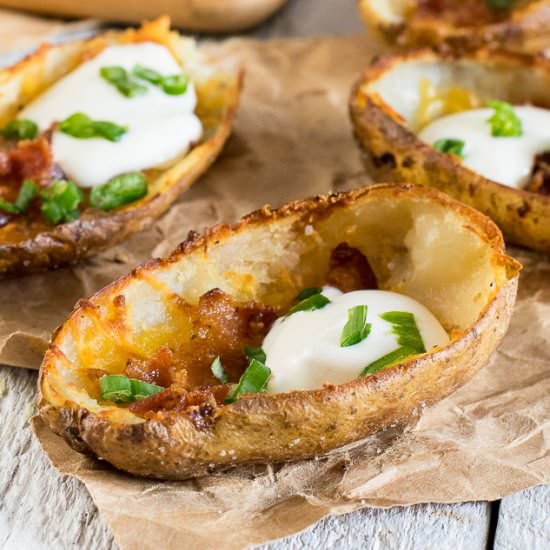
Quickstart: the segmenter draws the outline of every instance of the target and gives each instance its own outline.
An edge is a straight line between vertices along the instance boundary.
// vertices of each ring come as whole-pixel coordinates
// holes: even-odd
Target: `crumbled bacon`
[[[49,135],[46,134],[32,140],[23,140],[19,142],[12,148],[0,152],[0,178],[16,182],[20,185],[24,179],[31,179],[40,186],[46,186],[51,182],[52,178],[58,175],[58,168],[54,165],[53,160]]]
[[[326,284],[333,286],[344,292],[350,292],[355,290],[368,289],[374,289],[378,288],[376,277],[367,259],[363,253],[356,248],[350,247],[346,242],[341,243],[332,251],[328,270],[325,280]]]
[[[534,161],[530,179],[526,189],[529,191],[545,195],[550,195],[550,151],[546,151],[536,155]]]
[[[237,381],[247,365],[247,361],[243,353],[244,347],[261,345],[264,337],[277,317],[276,313],[272,307],[252,302],[240,303],[219,289],[214,289],[202,295],[197,306],[189,307],[188,312],[192,325],[191,342],[185,345],[177,354],[178,371],[184,368],[186,372],[185,381],[186,387],[191,388],[206,384],[215,384],[219,383],[209,370],[212,362],[218,355],[232,383]]]
[[[162,345],[149,360],[137,359],[129,359],[125,370],[125,375],[130,378],[136,378],[145,382],[166,387],[170,386],[175,381],[175,367],[173,359],[173,351],[166,345]]]

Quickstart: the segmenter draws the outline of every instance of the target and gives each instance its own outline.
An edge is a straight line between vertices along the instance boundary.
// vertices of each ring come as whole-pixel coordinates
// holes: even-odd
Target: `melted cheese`
[[[167,48],[155,43],[147,42],[109,47],[92,59],[82,64],[29,104],[17,117],[36,121],[41,131],[47,130],[55,122],[61,121],[75,113],[81,112],[96,120],[106,120],[129,128],[118,143],[99,138],[80,139],[55,131],[52,142],[54,160],[59,164],[67,176],[82,187],[91,187],[102,184],[120,174],[149,168],[169,162],[186,151],[202,134],[201,122],[194,113],[197,98],[191,81],[183,95],[168,95],[158,87],[143,81],[138,81],[149,88],[146,94],[129,98],[124,96],[111,84],[103,79],[99,72],[102,67],[118,65],[129,71],[138,63],[165,75],[179,74],[183,71]]]
[[[471,110],[441,117],[424,128],[418,136],[432,146],[438,139],[449,138],[459,139],[465,142],[463,164],[484,177],[511,187],[520,187],[524,186],[532,168],[534,156],[540,152],[550,150],[550,110],[529,106],[518,106],[513,109],[522,122],[523,135],[519,137],[492,137],[491,128],[487,121],[492,115],[494,111],[488,108]]]
[[[268,389],[272,393],[296,390],[320,389],[325,382],[340,384],[356,379],[366,366],[399,347],[396,335],[392,333],[392,325],[380,318],[380,314],[390,311],[400,311],[413,313],[427,351],[436,346],[445,345],[449,340],[447,333],[430,311],[412,298],[392,292],[377,290],[363,290],[343,294],[338,290],[327,286],[322,293],[332,301],[322,309],[311,311],[297,312],[288,317],[278,319],[265,338],[262,346],[266,354],[266,364],[272,371]],[[342,331],[348,320],[348,309],[358,305],[368,305],[367,322],[372,324],[371,332],[365,340],[353,346],[341,347],[340,342]]]

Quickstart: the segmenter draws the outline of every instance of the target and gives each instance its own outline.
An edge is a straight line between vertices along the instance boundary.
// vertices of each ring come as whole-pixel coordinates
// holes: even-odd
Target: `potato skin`
[[[526,7],[512,10],[510,17],[503,21],[480,26],[454,26],[442,18],[418,19],[413,15],[405,16],[403,22],[395,23],[387,21],[371,0],[359,0],[360,11],[365,24],[375,29],[389,42],[407,48],[416,48],[426,46],[438,46],[445,44],[455,51],[469,51],[484,47],[495,48],[527,53],[536,53],[550,45],[550,0],[539,0]],[[394,0],[385,0],[389,5]]]
[[[421,187],[380,185],[347,193],[295,202],[275,211],[265,208],[245,218],[234,227],[218,226],[200,235],[194,234],[169,257],[151,262],[111,285],[91,299],[99,304],[104,298],[116,295],[142,273],[148,280],[159,269],[170,263],[183,266],[186,262],[201,261],[203,252],[256,227],[275,228],[298,215],[312,223],[364,199],[390,200],[394,197],[437,203],[463,216],[464,223],[474,228],[492,252],[495,272],[503,270],[506,274],[503,279],[496,275],[497,287],[473,324],[448,346],[372,375],[339,386],[327,385],[323,389],[268,395],[264,394],[248,395],[217,410],[214,424],[206,429],[197,429],[188,417],[169,415],[139,423],[114,422],[110,411],[94,413],[62,396],[64,389],[55,383],[59,347],[84,311],[79,306],[56,335],[41,367],[38,402],[40,413],[53,430],[64,437],[75,449],[104,458],[117,467],[136,475],[168,479],[185,479],[243,464],[300,460],[316,456],[374,433],[393,423],[406,423],[418,417],[423,407],[441,399],[470,379],[485,363],[506,331],[512,311],[517,287],[518,263],[502,254],[502,238],[496,227],[482,215],[433,190]]]
[[[61,224],[19,242],[0,242],[0,279],[40,272],[77,262],[121,242],[131,235],[148,227],[168,209],[183,191],[187,189],[214,162],[229,136],[238,107],[240,92],[243,84],[244,72],[221,74],[215,94],[224,96],[221,111],[204,114],[216,120],[215,127],[208,129],[209,137],[191,149],[182,161],[186,163],[185,170],[176,177],[162,181],[160,186],[150,190],[149,194],[141,200],[108,213],[91,208],[84,211],[80,218],[71,222]],[[59,46],[44,46],[17,64],[2,71],[0,75],[6,78],[21,78],[23,82],[37,72],[41,71],[47,63],[47,55],[57,49],[61,58],[67,57],[67,65],[74,64],[72,47],[93,50],[102,39],[100,35],[87,41]],[[119,35],[122,42],[131,40],[134,34],[143,33],[144,38],[158,39],[170,47],[182,38],[169,32],[169,20],[165,17],[143,25],[141,29],[105,34],[107,44],[117,41]],[[24,97],[20,99],[22,105],[32,98]],[[155,177],[155,181],[163,178],[168,171]]]
[[[401,56],[389,56],[376,60],[361,76],[353,87],[350,98],[350,113],[354,134],[367,169],[377,181],[407,181],[436,188],[479,210],[494,220],[503,232],[507,241],[543,252],[550,252],[550,197],[502,185],[486,178],[463,166],[460,160],[451,155],[441,153],[418,138],[397,113],[376,94],[365,93],[362,89],[401,64],[416,60],[431,60],[443,64],[462,57],[458,55],[440,54],[424,49]],[[543,71],[550,79],[550,63],[546,60],[529,56],[497,53],[481,50],[463,57],[473,60],[492,61],[509,65],[511,72],[516,66],[532,67],[533,71]]]

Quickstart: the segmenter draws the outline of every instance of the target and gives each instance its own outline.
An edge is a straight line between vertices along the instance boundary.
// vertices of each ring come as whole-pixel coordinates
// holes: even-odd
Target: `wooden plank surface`
[[[36,384],[36,373],[0,366],[0,548],[6,550],[33,549],[72,549],[79,548],[108,550],[116,548],[112,538],[83,485],[74,479],[61,477],[48,462],[33,437],[28,423]],[[325,519],[299,534],[262,547],[272,550],[316,548],[355,549],[359,548],[412,550],[433,548],[439,550],[484,550],[493,536],[489,530],[491,505],[484,503],[467,503],[459,505],[422,505],[402,509],[382,510],[368,509],[338,517]],[[250,35],[262,38],[278,36],[305,36],[354,32],[361,29],[354,0],[290,0],[289,5],[277,16]],[[548,547],[550,539],[548,512],[550,508],[550,487],[540,487],[504,499],[500,508],[494,546],[507,550],[527,548],[537,550]]]

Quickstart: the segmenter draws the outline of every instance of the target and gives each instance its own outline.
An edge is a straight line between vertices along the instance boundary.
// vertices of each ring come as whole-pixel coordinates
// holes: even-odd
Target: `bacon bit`
[[[174,382],[175,370],[175,366],[173,363],[173,351],[166,345],[162,345],[149,360],[129,359],[124,374],[130,378],[136,378],[145,382],[166,387],[170,386]]]
[[[276,313],[272,307],[252,302],[246,303],[238,303],[230,296],[219,289],[213,289],[201,296],[198,306],[194,307],[183,304],[192,323],[192,334],[189,341],[177,351],[177,370],[186,370],[185,387],[192,388],[207,384],[216,385],[218,382],[209,369],[212,362],[218,355],[231,381],[237,381],[248,364],[243,352],[244,347],[260,345],[264,337],[277,317]]]
[[[355,290],[368,289],[378,289],[376,277],[367,259],[363,253],[356,248],[351,247],[345,242],[339,244],[332,252],[329,265],[329,269],[325,279],[326,283],[337,288],[343,292],[350,292]]]
[[[0,176],[5,177],[9,177],[20,183],[25,179],[31,179],[39,185],[45,187],[50,183],[54,174],[54,167],[50,141],[46,136],[41,136],[33,140],[25,140],[18,142],[17,146],[7,151],[4,151],[0,157]]]
[[[168,388],[142,400],[132,403],[128,406],[128,410],[133,413],[142,415],[149,412],[157,411],[163,409],[173,409],[183,397],[184,399],[186,395],[172,386]]]
[[[545,195],[550,195],[550,151],[546,151],[536,155],[534,161],[530,179],[526,189],[529,191]]]

